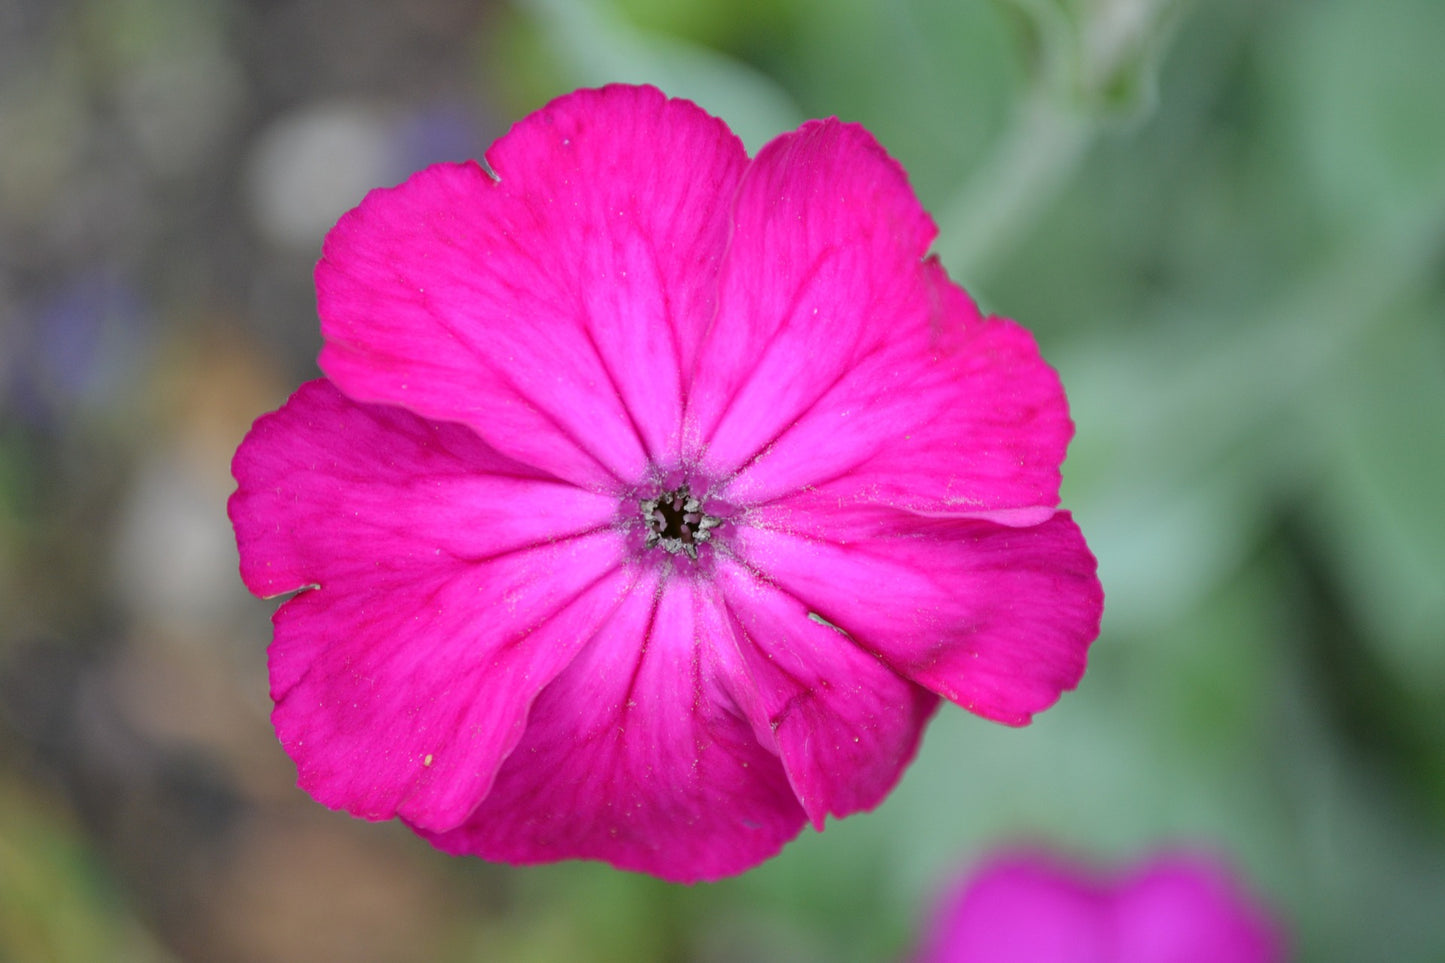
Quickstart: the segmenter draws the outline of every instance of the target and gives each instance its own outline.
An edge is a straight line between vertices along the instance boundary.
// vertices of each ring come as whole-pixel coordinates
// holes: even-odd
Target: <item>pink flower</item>
[[[920,963],[1276,963],[1284,959],[1283,941],[1265,914],[1247,898],[1221,864],[1200,854],[1166,852],[1121,879],[1105,883],[1045,856],[1015,855],[992,860],[947,898],[919,959]]]
[[[316,274],[326,379],[305,384],[278,412],[261,418],[236,454],[231,509],[247,587],[265,598],[297,591],[276,613],[270,665],[275,727],[305,790],[326,805],[372,820],[399,818],[443,850],[520,863],[591,857],[678,881],[739,873],[777,852],[802,826],[876,806],[900,777],[941,694],[990,719],[1022,725],[1079,681],[1102,608],[1094,561],[1069,514],[1057,510],[1059,469],[1072,428],[1061,387],[1025,330],[983,316],[925,252],[935,232],[898,167],[862,128],[828,119],[775,139],[752,160],[723,123],[654,89],[617,86],[571,93],[520,122],[488,152],[497,181],[476,164],[438,165],[368,197],[330,232]]]

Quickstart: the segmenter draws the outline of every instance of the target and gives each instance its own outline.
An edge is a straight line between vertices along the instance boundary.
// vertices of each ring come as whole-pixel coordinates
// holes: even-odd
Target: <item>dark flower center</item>
[[[646,548],[658,547],[671,554],[684,554],[696,560],[698,546],[711,538],[712,530],[722,523],[723,519],[703,513],[700,500],[691,495],[686,484],[641,502],[640,505],[647,532],[645,542]]]

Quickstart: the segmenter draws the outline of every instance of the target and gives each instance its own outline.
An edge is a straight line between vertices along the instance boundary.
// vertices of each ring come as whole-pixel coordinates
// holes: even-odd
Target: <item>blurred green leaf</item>
[[[1158,69],[1174,29],[1188,5],[1188,0],[997,0],[1015,13],[1029,35],[1040,66],[1042,83],[1086,110],[1120,116],[1139,115],[1154,107]]]
[[[725,119],[752,152],[779,133],[797,126],[803,119],[797,107],[780,87],[757,70],[710,49],[639,29],[620,16],[603,0],[521,0],[563,62],[565,72],[575,75],[577,84],[596,85],[615,82],[655,84],[670,95],[691,99],[708,111]]]
[[[1034,51],[1034,74],[1028,94],[1017,103],[1010,122],[984,163],[956,188],[942,215],[943,231],[937,247],[940,258],[954,274],[970,284],[985,278],[1004,262],[1075,175],[1107,118],[1121,116],[1144,117],[1152,106],[1159,63],[1187,3],[1178,0],[1001,0],[1000,8],[1016,12]]]
[[[797,18],[797,3],[773,0],[634,0],[614,0],[616,11],[630,22],[655,33],[661,33],[722,51],[745,52],[773,49],[792,40]]]
[[[905,168],[924,205],[936,213],[964,175],[987,155],[994,139],[1004,127],[1024,71],[1020,50],[1006,20],[989,0],[914,0],[885,4],[864,0],[796,0],[799,23],[796,45],[771,68],[813,116],[835,115],[864,124]]]
[[[170,958],[127,911],[98,859],[90,852],[73,826],[67,824],[50,801],[41,801],[24,788],[0,779],[0,959],[62,963],[91,963],[100,959],[120,963],[160,963]]]
[[[1445,929],[1439,925],[1440,893],[1445,891],[1445,841],[1421,824],[1387,783],[1380,781],[1372,760],[1344,751],[1310,672],[1296,661],[1275,685],[1272,742],[1282,749],[1269,785],[1283,813],[1275,837],[1288,850],[1260,867],[1275,881],[1275,903],[1289,910],[1290,935],[1298,960],[1346,962],[1375,959],[1429,963],[1445,958]],[[1294,645],[1294,660],[1304,654],[1302,645]]]
[[[1316,3],[1285,5],[1277,27],[1279,44],[1268,66],[1280,80],[1277,118],[1299,138],[1295,162],[1310,179],[1320,203],[1345,221],[1401,212],[1437,187],[1445,164],[1445,114],[1440,95],[1445,89],[1445,57],[1441,57],[1441,42],[1445,35],[1445,5],[1434,0],[1396,0],[1365,4],[1350,0],[1322,0]]]
[[[1353,606],[1402,683],[1423,694],[1445,695],[1445,518],[1440,495],[1445,482],[1445,309],[1438,301],[1399,310],[1364,343],[1336,380],[1304,406],[1327,461],[1316,480],[1323,497],[1316,519],[1331,539],[1336,564]]]

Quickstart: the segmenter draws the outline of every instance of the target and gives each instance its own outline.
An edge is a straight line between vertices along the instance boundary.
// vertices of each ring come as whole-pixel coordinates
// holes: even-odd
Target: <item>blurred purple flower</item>
[[[1194,852],[1165,852],[1120,877],[1104,880],[1050,856],[1018,853],[994,858],[946,896],[926,940],[917,963],[1275,963],[1284,959],[1284,943],[1275,925],[1216,859]]]
[[[461,103],[442,101],[419,106],[402,114],[395,124],[395,139],[390,166],[395,169],[395,180],[402,180],[413,172],[434,163],[463,161],[482,155],[490,138],[483,133],[492,130],[492,125],[467,106]]]
[[[19,309],[20,323],[13,339],[1,345],[0,364],[6,369],[0,376],[0,385],[6,385],[6,404],[31,423],[45,425],[78,407],[103,407],[137,377],[153,342],[152,315],[136,287],[114,273],[103,269],[76,272],[39,300]]]

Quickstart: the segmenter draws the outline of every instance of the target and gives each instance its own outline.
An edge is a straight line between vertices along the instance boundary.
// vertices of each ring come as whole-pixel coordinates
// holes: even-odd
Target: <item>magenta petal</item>
[[[701,364],[688,401],[689,431],[707,448],[704,466],[714,477],[728,475],[805,410],[813,398],[873,348],[882,327],[898,318],[923,314],[927,301],[916,263],[936,231],[910,191],[904,173],[863,128],[829,120],[811,122],[770,142],[751,163],[734,204],[732,241],[723,271],[718,316],[704,344]]]
[[[753,525],[735,534],[741,556],[799,602],[840,629],[899,674],[989,719],[1020,726],[1076,684],[1084,672],[1088,647],[1098,633],[1103,594],[1095,575],[1096,562],[1066,511],[1035,527],[1017,528],[975,519],[929,519],[884,508],[833,513],[793,511],[787,499],[753,511]]]
[[[1017,856],[994,861],[953,895],[919,958],[919,963],[1125,963],[1110,954],[1111,942],[1108,895],[1081,881],[1043,857]]]
[[[832,502],[870,502],[904,508],[924,515],[986,517],[1009,525],[1038,523],[1058,504],[1059,471],[1072,431],[1064,394],[1055,372],[1040,358],[1032,335],[1008,320],[940,315],[934,323],[952,334],[946,339],[907,338],[901,334],[854,367],[727,484],[724,494],[742,505],[759,503],[806,487]],[[949,291],[965,297],[944,279]]]
[[[1283,959],[1283,941],[1269,919],[1249,900],[1223,866],[1205,855],[1173,854],[1159,857],[1141,870],[1119,890],[1112,908],[1112,919],[1118,943],[1118,958],[1124,963],[1271,963]]]
[[[401,409],[356,405],[323,380],[304,385],[280,411],[261,419],[238,451],[233,467],[239,487],[230,504],[247,584],[260,595],[305,589],[277,611],[270,663],[276,732],[298,766],[299,784],[324,804],[375,820],[401,815],[417,825],[443,830],[461,822],[486,793],[497,767],[520,737],[528,704],[612,610],[623,579],[621,540],[611,527],[614,500],[525,474],[461,426],[429,424]]]
[[[448,833],[424,833],[441,849],[522,864],[585,857],[683,882],[714,879],[741,871],[776,853],[801,827],[805,819],[776,756],[761,746],[735,698],[741,669],[717,600],[706,586],[677,576],[661,580],[656,569],[646,569],[613,616],[534,704],[523,739],[498,774],[490,795],[463,826]]]
[[[794,598],[739,565],[722,565],[721,582],[744,662],[757,696],[750,707],[777,745],[794,790],[815,827],[821,831],[827,814],[840,817],[876,806],[886,796],[916,752],[923,728],[939,702],[934,694],[902,678]]]
[[[351,398],[400,404],[426,417],[466,422],[502,451],[578,484],[613,490],[642,479],[649,461],[677,459],[685,372],[691,371],[699,339],[714,313],[718,266],[727,242],[729,204],[748,158],[726,126],[686,101],[668,100],[654,88],[615,86],[569,94],[521,121],[487,152],[499,183],[475,164],[441,165],[424,170],[394,189],[374,191],[330,232],[315,276],[324,340],[320,366]]]
[[[1027,332],[1008,321],[981,318],[971,300],[923,255],[935,231],[899,168],[863,129],[831,121],[810,124],[767,145],[746,173],[736,202],[734,236],[723,272],[720,306],[689,401],[688,430],[703,447],[702,470],[724,482],[720,493],[736,504],[757,504],[810,485],[836,498],[870,500],[932,513],[962,514],[1002,509],[1051,508],[1057,504],[1060,465],[1072,430],[1062,389]]]

